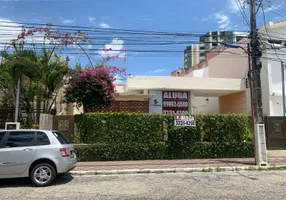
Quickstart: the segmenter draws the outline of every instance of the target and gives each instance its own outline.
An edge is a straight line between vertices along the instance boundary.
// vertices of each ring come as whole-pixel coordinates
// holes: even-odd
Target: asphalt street
[[[277,171],[273,172],[225,172],[209,173],[153,174],[123,175],[93,176],[76,176],[74,177],[67,175],[58,178],[54,186],[43,188],[34,188],[27,179],[7,180],[0,180],[0,199],[15,199],[20,200],[24,199],[37,200],[41,199],[68,200],[78,199],[85,200],[108,199],[134,199],[138,200],[153,199],[168,199],[172,200],[177,199],[237,199],[241,199],[245,200],[250,199],[269,199],[274,200],[279,199],[286,199],[286,172],[282,171]]]

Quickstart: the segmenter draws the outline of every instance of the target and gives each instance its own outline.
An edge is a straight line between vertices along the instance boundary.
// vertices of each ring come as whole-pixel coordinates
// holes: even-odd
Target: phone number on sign
[[[193,121],[179,120],[175,120],[175,126],[196,126],[196,125],[195,121],[191,120]]]
[[[184,111],[178,110],[180,111],[168,110],[163,110],[163,113],[166,114],[183,114],[188,113],[188,111]]]
[[[188,102],[184,101],[178,101],[180,102],[172,101],[163,101],[163,106],[166,107],[188,107]]]

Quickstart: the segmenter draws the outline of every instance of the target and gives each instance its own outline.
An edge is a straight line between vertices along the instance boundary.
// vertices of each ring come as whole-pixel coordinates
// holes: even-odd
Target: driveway
[[[95,176],[78,176],[72,177],[67,175],[59,178],[54,186],[43,188],[38,188],[32,187],[28,180],[0,180],[0,199],[15,199],[19,200],[24,199],[37,200],[42,199],[65,200],[82,199],[80,200],[112,199],[136,199],[140,200],[147,199],[168,199],[172,200],[177,199],[239,199],[247,200],[248,199],[269,199],[273,200],[278,199],[285,199],[286,193],[285,187],[286,185],[286,172],[282,171],[277,171],[273,172],[227,172],[211,173],[153,174],[121,175]]]

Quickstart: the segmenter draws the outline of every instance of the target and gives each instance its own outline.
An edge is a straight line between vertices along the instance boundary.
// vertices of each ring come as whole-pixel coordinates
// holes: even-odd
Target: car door
[[[25,172],[28,168],[28,167],[31,163],[34,157],[36,152],[35,141],[35,132],[33,131],[10,131],[4,142],[0,151],[0,162],[2,166],[0,169],[0,175],[17,174],[21,174]]]
[[[0,131],[0,176],[1,174],[1,173],[4,169],[5,171],[3,163],[4,154],[2,154],[3,145],[6,134],[6,132],[4,131]]]

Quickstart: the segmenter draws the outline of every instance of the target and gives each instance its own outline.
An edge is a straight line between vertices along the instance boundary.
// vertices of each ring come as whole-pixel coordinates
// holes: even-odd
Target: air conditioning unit
[[[6,122],[5,125],[5,130],[16,130],[20,129],[20,123],[18,122]]]

